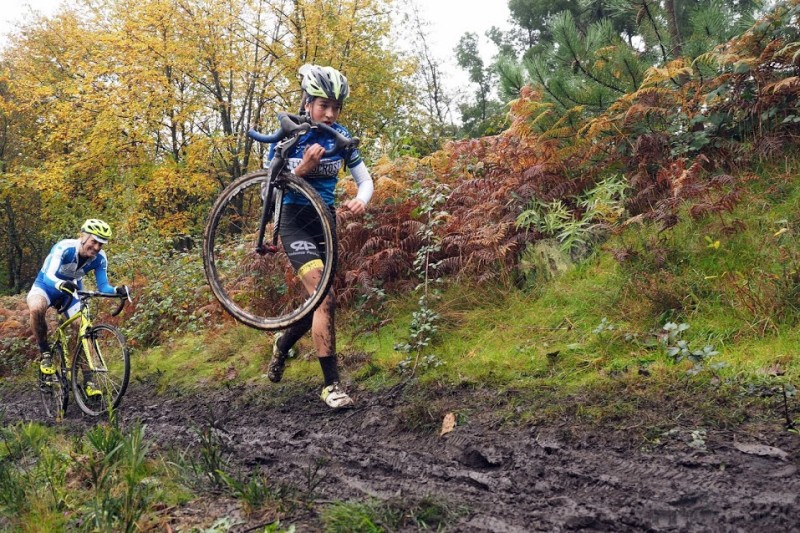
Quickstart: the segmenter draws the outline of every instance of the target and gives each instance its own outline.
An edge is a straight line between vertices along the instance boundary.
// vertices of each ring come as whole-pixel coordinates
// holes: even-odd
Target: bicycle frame
[[[100,368],[105,368],[106,363],[103,359],[103,355],[99,351],[95,351],[101,360],[99,362],[93,361],[93,358],[88,356],[89,354],[93,353],[89,345],[89,332],[93,326],[87,302],[88,299],[94,296],[102,296],[111,297],[111,295],[105,295],[101,293],[78,291],[77,297],[80,303],[78,311],[73,316],[65,318],[61,312],[59,315],[59,324],[54,333],[57,342],[61,345],[63,352],[62,364],[68,369],[71,365],[70,355],[66,352],[69,345],[69,340],[71,336],[67,329],[79,321],[77,337],[78,343],[75,348],[76,350],[73,354],[77,354],[77,350],[81,349],[87,354],[87,359],[89,366],[89,370],[96,371]],[[121,310],[126,300],[123,299],[118,310],[111,314],[113,316],[117,315]]]
[[[69,349],[69,340],[72,334],[68,330],[76,321],[80,320],[78,335],[79,339],[83,338],[91,325],[88,320],[84,317],[81,311],[68,318],[59,315],[59,325],[54,333],[55,341],[61,346],[62,352],[62,364],[66,370],[71,367],[71,359],[72,355]]]
[[[299,134],[278,143],[275,156],[270,165],[270,175],[263,198],[263,205],[255,251],[262,256],[268,253],[275,253],[278,249],[278,237],[280,230],[280,225],[283,195],[278,185],[281,173],[285,171],[286,161],[285,155],[291,147],[295,145],[299,139]],[[275,227],[270,244],[264,245],[264,236],[267,224],[270,219],[274,220]]]
[[[119,293],[104,293],[78,290],[72,293],[72,297],[78,300],[76,313],[67,317],[63,307],[59,309],[58,324],[50,337],[52,352],[58,359],[54,374],[50,376],[38,372],[41,398],[48,415],[60,421],[63,417],[68,404],[70,387],[79,408],[87,415],[96,416],[117,408],[127,387],[130,374],[130,360],[124,337],[116,327],[106,324],[94,324],[88,303],[89,299],[95,297],[120,298],[119,306],[111,315],[116,316],[121,312],[127,301],[132,301],[129,292]],[[83,374],[85,388],[79,384],[78,377]],[[72,337],[76,339],[75,346],[70,345]]]
[[[281,175],[285,170],[286,160],[290,151],[297,143],[301,136],[314,129],[320,129],[334,136],[335,144],[331,150],[326,151],[323,157],[329,157],[341,150],[352,149],[358,146],[359,142],[357,138],[349,139],[325,124],[312,121],[306,117],[284,113],[278,113],[280,128],[271,135],[264,135],[252,129],[248,131],[248,136],[262,143],[275,143],[275,153],[269,167],[270,176],[265,193],[262,197],[264,201],[256,245],[256,252],[261,255],[277,251],[277,238],[281,216],[282,204],[282,193],[279,191],[275,199],[275,191]],[[273,233],[272,242],[265,246],[264,237],[266,226],[271,217],[275,223],[275,229]]]
[[[322,158],[334,158],[337,154],[356,149],[359,141],[326,124],[314,122],[307,117],[284,114],[279,114],[280,129],[271,135],[264,135],[250,128],[246,135],[257,142],[273,144],[269,166],[238,177],[223,190],[214,202],[204,230],[203,247],[203,265],[211,290],[224,309],[241,322],[257,329],[268,330],[284,329],[304,317],[319,306],[333,283],[336,266],[336,245],[335,220],[312,180],[290,173],[288,163],[307,134],[321,132],[332,136],[320,139],[325,149]],[[301,259],[285,247],[281,239],[287,224],[292,224],[292,233],[299,235],[308,228],[321,232],[316,243],[299,243],[297,249],[310,246],[306,251],[315,250],[324,255],[322,270],[318,280],[299,272],[292,261]],[[308,204],[320,223],[318,227],[308,221],[310,209],[289,207],[287,196],[292,196],[292,204]],[[295,202],[295,196],[305,198],[305,202]],[[300,218],[305,225],[294,228]]]

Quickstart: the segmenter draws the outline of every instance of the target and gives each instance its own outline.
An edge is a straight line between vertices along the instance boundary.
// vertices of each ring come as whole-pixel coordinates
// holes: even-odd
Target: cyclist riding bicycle
[[[79,300],[72,295],[78,290],[82,290],[82,279],[87,273],[94,271],[97,288],[100,292],[127,295],[127,287],[123,285],[118,287],[110,285],[107,274],[107,257],[102,248],[108,241],[112,234],[110,226],[104,221],[97,219],[87,219],[81,227],[79,238],[61,240],[52,247],[27,296],[27,300],[33,333],[41,354],[40,367],[41,374],[48,375],[54,374],[55,370],[48,340],[47,322],[45,317],[48,307],[53,307],[71,317],[79,307]],[[87,396],[96,396],[103,393],[92,380],[92,374],[84,371],[85,385]]]
[[[343,204],[355,215],[363,215],[374,190],[372,178],[357,149],[323,159],[324,153],[334,147],[334,139],[327,133],[313,129],[301,137],[287,159],[287,167],[293,174],[305,178],[317,191],[328,206],[335,226],[335,190],[340,170],[346,165],[358,187],[357,195]],[[321,399],[332,408],[349,407],[354,403],[340,384],[336,353],[335,326],[335,298],[332,288],[322,303],[313,313],[275,336],[272,356],[268,370],[268,378],[276,383],[281,380],[287,358],[296,342],[310,330],[324,378]],[[312,280],[321,273],[324,257],[316,245],[323,231],[313,210],[304,199],[288,195],[284,199],[280,230],[281,242],[300,279],[309,280],[305,286],[312,288],[316,285]],[[336,122],[350,90],[346,77],[332,67],[305,64],[299,69],[303,97],[300,114],[308,115],[314,121],[324,123],[347,137],[352,137],[348,130]],[[269,151],[269,160],[275,156],[274,144]]]

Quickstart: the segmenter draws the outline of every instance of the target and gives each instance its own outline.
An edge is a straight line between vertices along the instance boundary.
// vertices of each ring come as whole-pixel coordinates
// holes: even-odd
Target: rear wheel
[[[53,345],[51,352],[55,369],[55,373],[51,375],[42,375],[37,365],[36,371],[38,378],[41,399],[47,417],[59,422],[63,419],[68,403],[68,382],[66,376],[66,368],[64,363],[63,350],[59,342]]]
[[[72,387],[77,403],[83,412],[91,416],[97,416],[117,408],[128,386],[130,371],[129,353],[124,337],[115,326],[99,325],[89,330],[86,340],[87,351],[82,343],[78,344],[72,366]]]
[[[329,208],[318,194],[306,181],[289,174],[280,175],[269,192],[269,171],[263,170],[243,176],[232,183],[222,192],[213,207],[204,232],[203,255],[205,272],[213,293],[225,309],[239,321],[257,329],[270,330],[283,329],[300,320],[319,306],[325,297],[333,281],[336,262],[336,236]],[[315,243],[294,243],[316,247],[324,259],[321,274],[313,290],[308,290],[297,276],[278,237],[274,213],[285,195],[303,198],[311,207],[321,230],[321,238]],[[292,220],[288,212],[284,211],[281,223],[302,226],[308,223],[308,219]],[[262,248],[257,245],[262,216],[266,212],[267,216]]]

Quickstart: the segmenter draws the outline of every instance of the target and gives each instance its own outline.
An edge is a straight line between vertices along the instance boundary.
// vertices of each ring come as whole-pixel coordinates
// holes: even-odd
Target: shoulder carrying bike
[[[127,388],[130,372],[129,352],[124,337],[116,327],[109,325],[93,325],[88,302],[93,297],[120,298],[119,306],[111,315],[117,316],[130,298],[130,294],[122,295],[79,290],[74,293],[80,304],[78,311],[70,318],[59,312],[59,325],[52,335],[51,346],[55,374],[39,377],[39,387],[43,404],[48,416],[61,421],[68,405],[70,385],[78,407],[87,415],[94,416],[109,412],[118,407]],[[69,341],[76,323],[78,327],[73,355],[71,361],[68,353]],[[95,394],[89,395],[84,384],[89,375],[96,388]]]
[[[247,134],[255,140],[264,143],[276,143],[274,156],[269,167],[238,178],[224,189],[213,206],[204,231],[203,256],[205,273],[213,293],[225,309],[238,320],[247,325],[262,330],[284,329],[314,311],[322,302],[333,281],[337,258],[336,235],[330,209],[317,192],[306,180],[291,173],[286,165],[288,156],[302,135],[316,129],[326,132],[335,140],[333,148],[325,152],[324,157],[330,157],[340,152],[355,149],[359,140],[346,137],[325,124],[312,121],[306,117],[279,112],[280,128],[271,135],[264,135],[252,129]],[[321,225],[321,237],[316,244],[324,258],[322,271],[318,280],[300,279],[295,272],[279,239],[280,224],[307,224],[307,214],[300,220],[293,220],[283,201],[286,195],[304,199]]]

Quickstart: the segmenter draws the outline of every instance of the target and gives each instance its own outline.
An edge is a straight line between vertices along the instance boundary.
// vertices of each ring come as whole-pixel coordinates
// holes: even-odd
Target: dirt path
[[[123,408],[124,424],[138,419],[147,424],[147,433],[162,449],[198,446],[198,427],[208,427],[210,419],[231,458],[243,467],[260,469],[268,476],[303,490],[315,465],[323,465],[317,477],[320,482],[314,493],[319,501],[376,498],[380,500],[437,498],[462,511],[445,530],[508,532],[583,530],[588,531],[800,531],[800,437],[777,431],[755,438],[718,432],[698,433],[677,429],[662,436],[660,444],[648,450],[630,444],[624,434],[581,434],[562,426],[497,429],[490,412],[472,419],[442,437],[436,431],[414,432],[402,425],[398,414],[405,405],[402,394],[357,394],[358,408],[333,414],[319,402],[314,391],[291,397],[284,405],[268,408],[263,404],[269,386],[224,391],[200,400],[186,397],[154,398],[144,384],[133,384]],[[38,398],[27,390],[0,384],[0,395],[6,423],[36,418]],[[173,528],[186,528],[190,518],[195,523],[223,511],[206,501],[176,513]],[[299,531],[312,531],[321,527],[318,514],[306,512],[282,519],[284,524],[296,523]],[[79,429],[91,424],[71,405],[66,423]],[[258,524],[237,525],[240,532]]]

